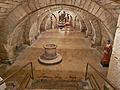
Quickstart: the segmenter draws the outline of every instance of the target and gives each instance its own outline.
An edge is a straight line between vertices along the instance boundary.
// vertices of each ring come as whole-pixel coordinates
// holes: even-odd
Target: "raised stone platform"
[[[38,61],[43,64],[50,65],[56,64],[61,62],[62,60],[62,56],[60,54],[56,53],[56,48],[58,47],[54,44],[48,44],[44,45],[44,50],[45,50],[43,54],[38,58]]]
[[[44,59],[40,57],[38,59],[39,62],[46,65],[52,65],[60,63],[62,60],[62,56],[61,55],[57,53],[57,58],[49,60]]]

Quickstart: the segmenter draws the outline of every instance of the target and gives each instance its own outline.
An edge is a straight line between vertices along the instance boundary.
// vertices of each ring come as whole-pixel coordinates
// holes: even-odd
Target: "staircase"
[[[78,81],[74,80],[58,80],[52,79],[48,78],[50,79],[47,78],[45,79],[33,80],[31,85],[29,85],[31,86],[26,89],[28,90],[32,90],[30,89],[34,90],[39,89],[54,90],[93,90],[90,85],[89,81],[82,80]]]
[[[1,84],[6,83],[7,89],[5,90],[120,90],[108,80],[107,79],[107,78],[98,71],[90,64],[88,63],[86,67],[86,69],[85,80],[76,80],[78,79],[71,80],[67,79],[67,80],[55,78],[47,77],[34,78],[34,76],[32,62],[30,62],[28,63],[21,68],[14,72],[14,73],[8,75],[3,79],[5,80],[0,81],[0,85],[3,85]],[[104,87],[106,83],[108,85],[113,89],[104,89],[107,87]],[[89,73],[88,69],[90,68],[94,70],[94,72],[90,71]],[[28,70],[28,66],[30,65],[31,68],[29,68],[31,70]],[[100,78],[104,79],[102,83]],[[24,70],[24,68],[26,68],[27,66],[27,71]]]

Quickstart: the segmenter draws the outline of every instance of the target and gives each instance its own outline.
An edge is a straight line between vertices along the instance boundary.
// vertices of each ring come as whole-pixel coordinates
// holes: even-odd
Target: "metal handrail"
[[[95,84],[97,82],[93,83],[92,79],[89,78],[93,76],[90,74],[87,79],[88,79],[93,90],[97,90],[97,88]],[[99,90],[100,90],[100,89],[99,88]]]
[[[93,74],[91,74],[86,78],[89,79],[90,82],[93,90],[101,90],[100,87],[95,77]],[[95,83],[92,83],[93,81],[92,82],[90,77],[92,77]],[[92,84],[94,84],[94,86]],[[96,85],[98,86],[96,87]],[[96,89],[97,87],[98,89]],[[95,85],[95,84],[97,84]],[[95,88],[94,87],[95,86]]]
[[[27,87],[28,84],[30,80],[31,76],[31,75],[27,73],[24,78],[22,82],[21,82],[19,87],[18,90],[22,90]],[[24,84],[24,81],[28,81],[26,82]],[[29,80],[26,79],[27,77],[28,79]]]
[[[1,81],[0,80],[0,85],[1,85],[7,81],[9,79],[14,76],[19,72],[23,70],[23,69],[29,65],[31,66],[31,78],[34,79],[33,69],[33,65],[32,62],[30,62],[26,64],[18,70],[13,73]]]
[[[85,75],[85,81],[87,78],[89,65],[90,66],[103,80],[105,80],[113,89],[118,90],[120,90],[119,87],[118,89],[116,85],[115,85],[110,81],[106,78],[105,77],[105,76],[96,69],[89,63],[87,63]]]

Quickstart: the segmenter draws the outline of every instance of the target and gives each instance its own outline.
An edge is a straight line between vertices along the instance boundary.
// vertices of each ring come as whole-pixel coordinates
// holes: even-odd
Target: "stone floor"
[[[78,31],[62,31],[55,29],[57,30],[50,30],[46,32],[43,32],[39,37],[39,39],[34,42],[32,46],[30,46],[20,53],[20,54],[17,58],[16,62],[13,64],[11,68],[18,68],[24,65],[28,62],[33,62],[33,64],[35,71],[35,77],[38,78],[42,77],[45,78],[47,77],[65,79],[84,79],[85,73],[85,69],[86,65],[88,62],[92,64],[95,68],[102,72],[106,72],[104,74],[108,73],[107,72],[107,68],[103,68],[100,64],[100,59],[101,55],[100,54],[95,48],[91,48],[90,46],[90,42],[88,38],[85,38],[84,34]],[[41,64],[38,62],[38,58],[43,52],[44,51],[43,46],[49,43],[53,43],[57,45],[57,52],[62,55],[63,59],[64,60],[60,63],[55,65],[45,65]]]

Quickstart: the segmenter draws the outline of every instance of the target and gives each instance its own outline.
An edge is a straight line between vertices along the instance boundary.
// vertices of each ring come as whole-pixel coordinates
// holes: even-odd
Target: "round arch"
[[[94,7],[91,7],[91,10],[84,8],[86,7],[85,4],[82,8],[80,5],[74,4],[71,2],[72,3],[68,3],[69,0],[62,0],[62,2],[59,2],[59,0],[50,0],[50,3],[49,4],[43,3],[40,4],[42,5],[37,5],[38,3],[37,4],[35,0],[30,0],[28,1],[28,0],[18,6],[10,13],[9,14],[5,21],[5,24],[3,25],[4,33],[6,32],[10,33],[7,35],[3,37],[6,37],[6,40],[2,41],[7,43],[3,43],[5,46],[5,48],[8,42],[9,42],[9,38],[12,36],[15,31],[14,31],[17,26],[18,25],[28,16],[35,12],[45,8],[55,6],[59,6],[74,7],[74,8],[82,10],[90,14],[91,14],[100,20],[106,27],[109,32],[110,37],[113,39],[113,35],[111,35],[111,31],[114,32],[116,31],[112,28],[110,28],[110,24],[109,24],[103,21],[108,17],[105,17],[104,19],[100,16],[105,12],[107,12],[108,15],[114,18],[111,14],[102,7],[97,4],[91,0],[88,1],[90,1],[95,4],[94,5],[94,6],[98,6],[99,8],[95,13],[95,11]],[[117,22],[115,19],[111,22],[115,24],[112,25],[116,25],[116,21]],[[86,0],[81,0],[84,1]],[[44,1],[45,3],[45,0]],[[13,18],[14,17],[16,18]]]

